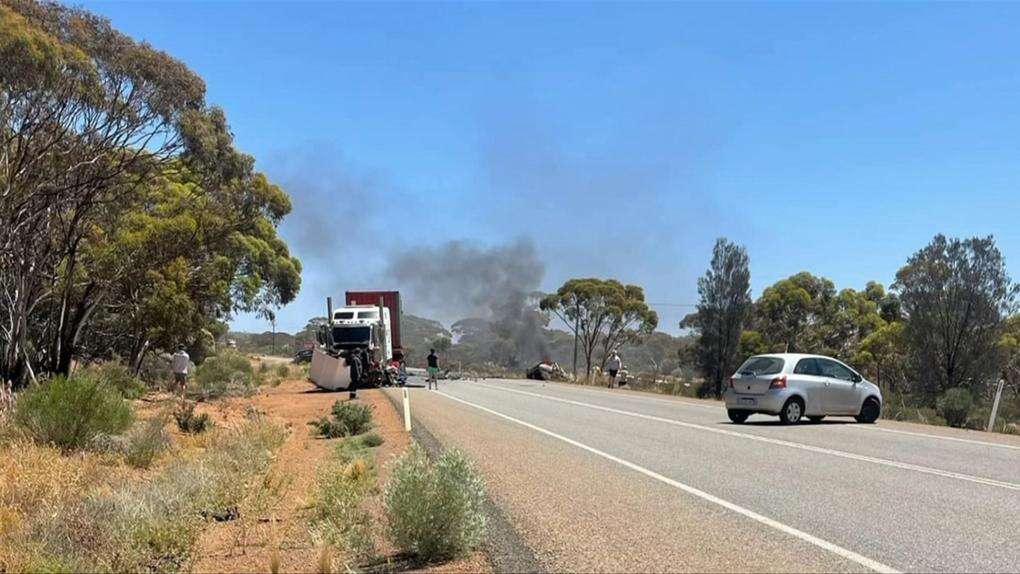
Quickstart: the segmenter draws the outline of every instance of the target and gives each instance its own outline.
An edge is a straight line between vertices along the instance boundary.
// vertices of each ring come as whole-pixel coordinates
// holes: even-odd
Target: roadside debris
[[[526,371],[526,377],[529,379],[546,381],[550,380],[561,381],[571,380],[568,374],[555,362],[549,359],[545,359]]]

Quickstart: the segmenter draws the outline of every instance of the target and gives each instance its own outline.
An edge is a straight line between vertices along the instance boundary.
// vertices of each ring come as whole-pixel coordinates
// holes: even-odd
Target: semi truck
[[[345,295],[345,306],[334,309],[331,297],[327,297],[327,322],[320,326],[309,370],[309,380],[318,387],[327,390],[347,390],[351,382],[351,369],[348,361],[356,349],[360,349],[367,359],[361,385],[366,386],[377,386],[399,384],[403,379],[403,355],[400,338],[401,305],[399,291],[348,291]]]

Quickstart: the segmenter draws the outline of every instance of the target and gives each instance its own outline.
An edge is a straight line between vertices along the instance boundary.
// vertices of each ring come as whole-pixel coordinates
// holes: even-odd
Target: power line
[[[696,307],[698,304],[676,303],[660,303],[650,302],[646,305],[655,306],[680,307]]]

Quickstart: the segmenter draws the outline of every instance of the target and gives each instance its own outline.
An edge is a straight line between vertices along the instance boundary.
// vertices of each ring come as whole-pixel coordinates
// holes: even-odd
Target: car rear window
[[[778,373],[782,371],[784,364],[783,359],[775,357],[750,357],[738,370],[739,374],[769,375]]]

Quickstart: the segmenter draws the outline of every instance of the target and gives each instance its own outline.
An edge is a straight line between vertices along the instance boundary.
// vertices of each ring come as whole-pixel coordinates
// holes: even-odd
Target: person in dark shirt
[[[435,349],[430,349],[430,353],[427,357],[427,369],[428,375],[427,380],[428,388],[431,389],[434,383],[437,391],[438,389],[438,377],[439,371],[438,358]]]
[[[354,401],[357,397],[357,391],[361,381],[362,376],[364,372],[364,364],[362,357],[361,349],[356,348],[349,352],[347,361],[350,368],[350,383],[349,385],[350,399]]]

